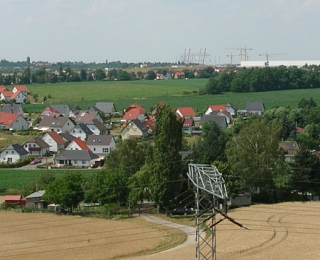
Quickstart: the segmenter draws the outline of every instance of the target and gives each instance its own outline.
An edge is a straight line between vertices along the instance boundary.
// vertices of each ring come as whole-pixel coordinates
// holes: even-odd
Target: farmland
[[[312,97],[316,103],[320,103],[320,89],[308,89],[264,92],[244,93],[226,93],[219,95],[199,95],[198,91],[204,88],[209,79],[188,79],[190,80],[138,81],[132,81],[128,82],[118,81],[87,82],[77,83],[42,84],[32,84],[27,86],[31,93],[30,98],[31,104],[22,106],[28,112],[35,113],[39,113],[47,106],[53,104],[69,104],[74,106],[78,105],[83,109],[87,109],[95,105],[96,102],[114,102],[118,111],[122,111],[132,104],[137,103],[142,106],[149,112],[152,107],[160,102],[164,102],[175,109],[179,107],[191,106],[198,112],[204,111],[208,105],[232,103],[240,109],[245,109],[246,102],[251,101],[263,101],[267,110],[277,106],[289,106],[293,108],[297,107],[298,102],[303,98],[307,98]],[[35,105],[32,94],[37,94],[39,100]],[[42,104],[43,96],[52,96]]]

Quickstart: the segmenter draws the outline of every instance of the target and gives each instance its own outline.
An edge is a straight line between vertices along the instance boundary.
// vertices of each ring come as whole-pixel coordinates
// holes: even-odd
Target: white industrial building
[[[302,67],[306,65],[315,65],[319,66],[320,64],[320,60],[293,60],[291,61],[241,61],[240,67],[248,67],[246,68],[253,67],[276,67],[280,66],[291,67],[295,66],[298,67]]]

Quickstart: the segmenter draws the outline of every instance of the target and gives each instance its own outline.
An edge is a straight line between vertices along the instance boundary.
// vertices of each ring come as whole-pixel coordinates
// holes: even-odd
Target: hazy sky
[[[29,55],[32,61],[46,61],[53,62],[64,61],[103,62],[107,59],[111,61],[132,62],[176,62],[185,52],[193,54],[195,58],[206,49],[206,63],[214,64],[230,62],[230,55],[236,55],[241,52],[235,48],[248,48],[249,60],[264,60],[266,56],[258,56],[269,52],[269,60],[319,60],[320,38],[320,0],[132,0],[0,0],[0,22],[2,30],[0,36],[0,59],[6,59],[10,61],[22,61]],[[233,63],[240,63],[240,56],[233,56]]]

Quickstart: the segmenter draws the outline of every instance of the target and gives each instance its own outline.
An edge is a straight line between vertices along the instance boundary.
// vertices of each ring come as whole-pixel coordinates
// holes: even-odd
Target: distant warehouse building
[[[282,61],[269,61],[264,60],[260,61],[241,61],[240,67],[244,67],[248,68],[253,67],[277,67],[281,66],[290,67],[296,66],[294,67],[302,67],[306,65],[315,65],[319,66],[320,64],[320,60],[302,60]]]

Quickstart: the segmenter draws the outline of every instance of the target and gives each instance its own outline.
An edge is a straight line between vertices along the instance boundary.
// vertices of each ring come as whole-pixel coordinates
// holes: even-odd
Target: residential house
[[[185,73],[181,71],[175,71],[174,74],[174,79],[185,79]]]
[[[259,115],[263,115],[265,111],[265,107],[263,102],[253,102],[249,101],[251,102],[247,102],[246,107],[246,111],[247,115],[251,115],[255,114]]]
[[[196,113],[192,107],[181,107],[176,110],[176,115],[181,118],[188,119],[192,118],[196,116]]]
[[[43,117],[41,121],[38,123],[37,128],[42,131],[54,131],[58,133],[68,132],[72,129],[73,129],[75,125],[71,119],[67,117]]]
[[[55,108],[53,108],[49,106],[50,107],[46,107],[40,115],[41,119],[42,118],[46,116],[55,117],[59,117],[59,116],[63,117],[63,115],[59,112],[55,110],[53,109]]]
[[[18,131],[23,130],[27,130],[29,129],[29,125],[26,119],[19,114],[14,114],[10,113],[0,112],[0,129],[9,130],[14,130]]]
[[[98,135],[104,135],[108,133],[108,132],[111,128],[108,131],[108,128],[102,123],[97,119],[93,119],[92,121],[86,124],[86,126],[90,129],[93,134]]]
[[[24,148],[28,151],[30,155],[38,156],[41,157],[47,155],[50,150],[50,145],[42,139],[38,137],[35,137],[28,141],[24,144]]]
[[[21,145],[17,144],[14,144],[10,145],[1,152],[0,157],[0,162],[3,163],[17,163],[15,162],[26,160],[29,156],[28,151],[25,150]]]
[[[106,115],[111,115],[115,113],[116,112],[117,112],[115,105],[113,102],[97,102],[95,106],[98,110],[98,111],[102,112]]]
[[[80,140],[84,141],[89,137],[87,136],[93,135],[93,133],[88,127],[88,126],[83,123],[78,123],[80,124],[76,124],[73,129],[69,131],[69,135],[70,134],[76,137],[82,139]]]
[[[13,93],[21,92],[26,98],[29,92],[28,88],[24,85],[16,85],[18,86],[14,86],[12,90]]]
[[[223,129],[227,129],[228,125],[225,117],[216,115],[204,115],[201,117],[200,124],[200,128],[202,128],[205,123],[211,121],[215,122],[216,123]]]
[[[122,129],[120,133],[123,140],[133,138],[143,139],[148,137],[148,129],[140,120],[136,119],[129,121],[129,123]]]
[[[75,118],[79,112],[77,109],[70,105],[51,105],[51,108],[55,111],[61,114],[62,116],[70,118]]]
[[[0,93],[2,93],[2,92],[7,90],[7,89],[4,85],[0,85]]]
[[[76,137],[72,135],[67,132],[65,133],[59,133],[59,134],[65,142],[64,148],[65,147],[67,147],[72,141],[76,139]]]
[[[109,153],[115,150],[116,144],[113,136],[111,135],[90,135],[87,140],[86,143],[86,144],[94,154],[99,155],[101,158],[102,159]]]
[[[150,119],[148,119],[143,122],[144,126],[146,126],[148,130],[149,133],[152,133],[154,129],[155,125],[155,121]]]
[[[232,117],[228,111],[214,111],[209,114],[211,115],[215,115],[225,117],[228,125],[232,122]]]
[[[88,151],[92,152],[90,148],[86,145],[86,143],[79,138],[77,138],[70,142],[70,144],[64,149],[67,150],[81,150]]]
[[[91,165],[96,164],[100,164],[100,161],[99,156],[89,151],[85,150],[64,150],[58,155],[54,158],[54,162],[55,166],[60,167],[68,166],[81,167],[88,167]]]
[[[238,115],[237,114],[237,112],[238,108],[234,105],[231,103],[227,103],[225,106],[227,110],[231,115],[232,116]]]
[[[210,115],[213,112],[218,112],[227,111],[227,110],[226,106],[222,105],[210,105],[212,106],[207,106],[209,107],[205,110],[204,114],[206,115]]]
[[[300,149],[300,148],[297,142],[295,141],[282,141],[279,143],[279,147],[284,151],[285,155],[285,157],[286,161],[290,162],[294,161],[294,157]]]
[[[134,104],[127,108],[123,117],[123,121],[124,119],[127,123],[128,122],[131,120],[140,120],[142,123],[146,118],[146,110],[140,106],[136,104]]]
[[[42,209],[47,207],[47,203],[43,200],[44,193],[45,195],[45,190],[40,190],[31,194],[26,197],[26,207],[31,208],[35,208]]]
[[[49,146],[49,151],[52,152],[57,153],[57,152],[62,150],[65,148],[66,142],[59,134],[54,131],[50,131],[52,132],[47,132],[42,138]]]
[[[2,112],[14,114],[18,114],[22,116],[24,116],[24,112],[22,108],[21,104],[4,104],[0,106],[0,112]]]
[[[1,92],[0,96],[0,100],[8,103],[10,102],[10,99],[13,93],[12,91],[8,90],[3,90],[5,91]]]
[[[27,95],[26,97],[22,92],[18,91],[14,93],[13,93],[10,98],[10,101],[11,103],[22,104],[26,103],[27,99]]]
[[[194,120],[190,118],[191,119],[184,119],[182,131],[187,134],[192,134],[192,132],[194,128]]]
[[[92,111],[86,110],[88,111],[80,111],[76,118],[75,117],[75,122],[78,123],[84,123],[86,125],[91,124],[92,126],[93,122],[92,120],[96,119],[97,120],[101,123],[103,124],[103,120],[97,111]]]

